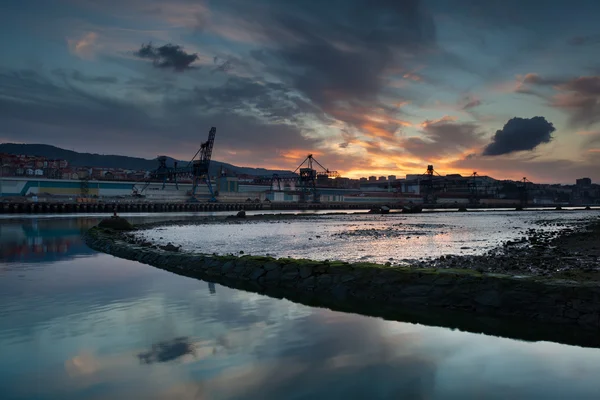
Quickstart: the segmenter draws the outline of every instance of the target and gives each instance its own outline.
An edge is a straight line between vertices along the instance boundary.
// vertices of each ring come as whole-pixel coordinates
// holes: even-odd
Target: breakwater
[[[521,277],[457,269],[421,269],[365,263],[349,263],[333,261],[318,261],[247,256],[217,256],[180,252],[174,245],[159,247],[149,242],[139,243],[131,234],[95,227],[86,234],[86,242],[94,249],[123,258],[138,261],[180,274],[277,297],[284,297],[300,303],[398,320],[450,327],[502,336],[534,340],[548,340],[593,346],[600,346],[596,333],[600,325],[600,288],[599,284],[538,277]]]

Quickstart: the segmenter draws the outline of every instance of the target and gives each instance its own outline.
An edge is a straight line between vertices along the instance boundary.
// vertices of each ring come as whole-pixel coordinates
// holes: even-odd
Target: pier
[[[312,203],[286,202],[239,202],[235,203],[203,202],[109,202],[86,203],[82,202],[60,202],[42,201],[38,202],[24,201],[0,202],[0,214],[48,214],[71,213],[111,213],[115,211],[129,213],[202,212],[256,210],[355,210],[360,211],[377,210],[384,206],[391,210],[401,210],[408,205],[403,203],[352,203],[348,202]],[[429,204],[421,205],[422,209],[434,210],[451,210],[464,211],[482,209],[495,209],[518,210],[522,209],[519,204],[489,205],[465,205],[441,204]],[[547,205],[541,206],[532,204],[527,206],[536,209],[540,208],[562,210],[562,206]]]

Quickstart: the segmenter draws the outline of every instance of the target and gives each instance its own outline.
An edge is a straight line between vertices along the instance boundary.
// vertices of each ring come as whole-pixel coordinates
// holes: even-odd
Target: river
[[[98,217],[37,216],[20,219],[0,218],[0,391],[2,399],[403,399],[596,399],[600,390],[600,350],[545,342],[527,342],[428,326],[391,321],[309,307],[183,277],[142,264],[94,252],[83,243],[80,234],[98,222]],[[464,214],[443,215],[445,225],[469,226]],[[135,222],[174,218],[170,216],[145,215],[132,217]],[[477,247],[465,237],[461,239],[461,247]]]

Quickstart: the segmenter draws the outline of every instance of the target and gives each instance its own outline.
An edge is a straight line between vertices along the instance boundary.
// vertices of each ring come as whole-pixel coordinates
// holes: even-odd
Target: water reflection
[[[64,260],[80,256],[89,257],[95,253],[87,247],[81,238],[81,233],[98,223],[98,218],[88,219],[63,219],[59,220],[37,219],[30,219],[6,221],[0,221],[0,261],[7,262],[20,262],[31,263]]]
[[[190,343],[189,338],[185,337],[180,337],[169,341],[165,341],[153,344],[151,349],[149,351],[138,354],[139,361],[145,364],[151,364],[157,362],[167,362],[175,360],[186,355],[195,355],[194,345]]]
[[[413,324],[395,322],[313,308],[179,276],[141,264],[100,254],[92,258],[76,258],[40,263],[24,272],[22,263],[12,261],[0,280],[0,384],[3,399],[405,399],[458,399],[475,398],[498,399],[594,399],[600,391],[600,351],[545,342],[531,343]]]

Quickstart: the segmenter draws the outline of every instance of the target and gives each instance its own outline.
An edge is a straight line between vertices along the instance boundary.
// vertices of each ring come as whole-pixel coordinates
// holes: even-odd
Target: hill
[[[131,170],[153,170],[157,168],[157,163],[156,159],[147,159],[134,157],[115,155],[106,155],[87,153],[81,153],[60,148],[55,146],[42,144],[24,144],[4,143],[0,145],[0,153],[33,155],[44,157],[50,159],[60,159],[67,160],[71,166],[82,167],[90,167],[119,168]],[[274,173],[287,174],[291,171],[275,170],[260,168],[242,167],[217,161],[211,161],[210,171],[210,175],[217,175],[222,168],[233,174],[260,175],[270,175]],[[168,157],[167,166],[172,166],[175,159]],[[187,165],[187,161],[178,161],[180,166]]]

